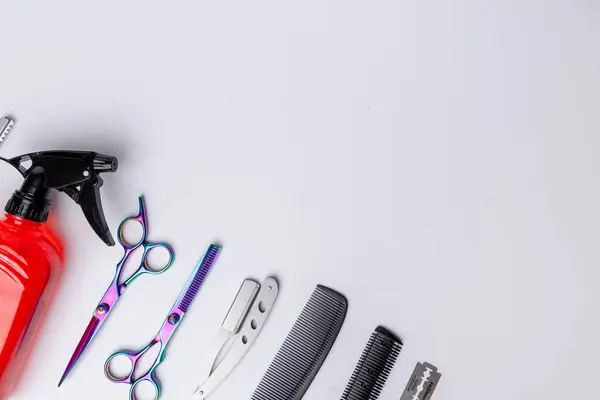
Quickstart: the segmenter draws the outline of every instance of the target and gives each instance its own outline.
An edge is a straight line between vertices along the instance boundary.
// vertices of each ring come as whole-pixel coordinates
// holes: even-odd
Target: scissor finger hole
[[[121,242],[125,245],[129,247],[135,247],[139,245],[144,239],[144,229],[142,224],[139,220],[135,219],[131,219],[124,222],[119,233]]]
[[[154,247],[149,250],[146,256],[145,263],[146,267],[151,271],[156,272],[160,272],[169,266],[171,259],[171,254],[167,248],[158,246],[160,247]]]
[[[132,389],[133,399],[136,400],[154,400],[158,399],[158,391],[155,385],[151,381],[147,380],[142,380],[137,383]]]
[[[118,354],[111,359],[107,366],[107,374],[111,379],[116,380],[124,380],[128,378],[131,374],[133,370],[133,363],[131,359],[124,354]]]

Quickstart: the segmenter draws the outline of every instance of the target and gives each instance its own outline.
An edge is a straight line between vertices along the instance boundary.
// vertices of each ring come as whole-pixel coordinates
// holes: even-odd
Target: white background
[[[117,349],[141,347],[152,338],[206,246],[216,238],[224,243],[223,253],[169,349],[165,363],[158,369],[166,400],[189,398],[204,356],[243,278],[279,277],[281,293],[272,317],[244,362],[214,396],[213,400],[248,399],[317,283],[325,284],[345,294],[351,303],[346,323],[327,361],[304,398],[310,400],[339,398],[372,330],[381,323],[401,336],[406,344],[380,399],[398,399],[416,362],[429,360],[444,373],[433,399],[540,399],[593,398],[600,354],[598,311],[600,195],[598,184],[600,133],[600,3],[594,0],[430,1],[329,0],[293,2],[267,0],[196,2],[107,1],[92,5],[76,1],[31,2],[3,1],[0,5],[0,113],[10,113],[19,121],[0,152],[5,157],[45,149],[93,150],[119,156],[120,171],[106,177],[102,194],[107,218],[113,231],[124,217],[136,212],[138,194],[146,194],[151,240],[166,240],[176,248],[177,260],[172,270],[160,277],[144,277],[134,284],[63,388],[55,386],[97,303],[111,279],[122,249],[105,247],[87,225],[77,205],[60,195],[54,207],[68,250],[67,271],[22,384],[14,399],[127,399],[128,387],[109,383],[101,372],[105,358]],[[5,200],[21,181],[15,171],[3,166],[0,196]]]

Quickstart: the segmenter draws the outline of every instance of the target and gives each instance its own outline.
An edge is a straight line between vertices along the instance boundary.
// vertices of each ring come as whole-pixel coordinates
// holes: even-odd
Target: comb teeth
[[[348,384],[340,400],[377,400],[402,349],[402,342],[398,339],[390,332],[382,327],[378,327],[372,334],[363,352]]]
[[[221,247],[213,244],[211,244],[205,254],[193,279],[181,302],[180,307],[181,311],[187,312],[190,306],[200,289],[208,273],[214,264],[220,252]]]
[[[3,117],[1,118],[0,119],[0,142],[2,142],[5,140],[6,136],[13,126],[15,122],[11,119],[7,117]]]
[[[287,337],[252,397],[251,400],[298,400],[302,398],[327,356],[336,339],[344,321],[348,305],[347,300],[340,294],[319,284],[314,292]]]

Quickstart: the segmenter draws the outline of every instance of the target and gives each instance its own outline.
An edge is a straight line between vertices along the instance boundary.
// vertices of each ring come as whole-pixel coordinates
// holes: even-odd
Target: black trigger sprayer
[[[118,158],[91,152],[69,151],[45,151],[22,155],[9,159],[0,158],[16,168],[25,179],[20,189],[14,192],[6,206],[5,211],[10,214],[35,222],[43,222],[47,221],[50,205],[49,195],[52,188],[67,194],[80,206],[89,224],[99,237],[109,246],[113,246],[115,243],[105,218],[100,195],[100,189],[103,183],[100,173],[115,172],[118,167]]]

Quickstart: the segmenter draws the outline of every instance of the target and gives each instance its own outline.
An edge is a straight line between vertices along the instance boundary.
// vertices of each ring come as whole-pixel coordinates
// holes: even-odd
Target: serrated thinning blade
[[[5,116],[5,117],[0,118],[0,142],[3,142],[14,124],[14,120],[10,118]]]

